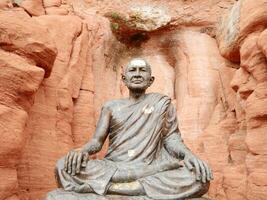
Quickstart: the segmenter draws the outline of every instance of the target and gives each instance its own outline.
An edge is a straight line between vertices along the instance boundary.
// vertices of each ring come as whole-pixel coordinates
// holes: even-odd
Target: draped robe
[[[109,146],[107,154],[103,160],[91,160],[87,162],[87,166],[81,169],[80,174],[73,176],[64,171],[62,163],[64,158],[58,164],[56,173],[60,184],[66,191],[73,191],[81,193],[92,192],[102,195],[106,194],[111,182],[121,182],[125,183],[134,181],[138,181],[143,187],[148,197],[155,199],[177,199],[189,197],[201,191],[202,186],[200,182],[196,180],[195,174],[180,164],[179,159],[168,151],[166,147],[169,142],[177,146],[182,142],[178,128],[176,115],[176,111],[169,97],[156,93],[148,93],[143,100],[132,103],[122,103],[126,100],[117,100],[109,102],[105,105],[111,112],[111,116],[109,130]],[[114,173],[119,173],[123,175],[121,180],[113,180]]]

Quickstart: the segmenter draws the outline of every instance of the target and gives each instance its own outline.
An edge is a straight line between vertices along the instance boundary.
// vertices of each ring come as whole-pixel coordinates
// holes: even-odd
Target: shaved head
[[[151,67],[145,59],[141,58],[132,58],[134,59],[130,60],[131,61],[127,64],[125,69],[124,72],[125,73],[129,67],[138,66],[145,66],[148,70],[150,73],[151,75]]]

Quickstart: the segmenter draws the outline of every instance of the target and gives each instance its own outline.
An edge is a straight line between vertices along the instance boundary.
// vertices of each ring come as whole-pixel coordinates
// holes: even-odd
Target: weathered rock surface
[[[227,15],[222,17],[223,19],[218,30],[217,36],[219,39],[219,47],[221,51],[222,55],[228,58],[233,61],[239,61],[239,57],[240,53],[239,52],[240,44],[250,33],[264,30],[267,22],[266,17],[267,19],[266,8],[266,1],[264,0],[252,1],[254,0],[239,0]]]
[[[6,51],[13,52],[23,57],[25,57],[36,65],[43,68],[46,74],[45,76],[48,77],[51,71],[57,52],[53,40],[49,37],[45,36],[49,34],[46,28],[39,24],[35,19],[28,16],[27,13],[22,10],[13,11],[14,10],[0,11],[0,21],[1,25],[0,29],[1,33],[0,41],[1,48]],[[24,38],[28,38],[27,40]]]
[[[21,152],[24,148],[28,133],[24,131],[28,119],[30,110],[34,103],[34,96],[44,78],[45,74],[49,75],[51,69],[57,52],[53,42],[48,33],[39,23],[29,17],[21,10],[16,11],[0,11],[0,28],[1,32],[0,41],[0,66],[1,70],[0,79],[0,133],[1,137],[0,158],[0,172],[1,176],[0,187],[0,199],[18,199],[18,180],[17,167],[20,161]],[[39,37],[42,33],[42,38]]]
[[[229,145],[226,138],[235,131],[238,125],[234,115],[231,111],[235,104],[235,95],[233,91],[230,87],[231,78],[235,70],[230,68],[236,67],[223,58],[216,47],[216,41],[208,35],[197,31],[187,30],[183,30],[177,34],[177,44],[173,52],[177,52],[175,55],[177,61],[176,68],[176,74],[175,89],[178,114],[181,132],[186,143],[199,155],[211,165],[215,179],[211,185],[209,194],[216,199],[227,199],[223,186],[224,169],[228,165],[229,149]]]
[[[0,9],[2,10],[6,10],[13,7],[11,0],[2,0],[0,3]]]
[[[21,2],[20,6],[24,8],[27,12],[33,16],[38,16],[43,15],[45,14],[45,10],[43,6],[42,0],[25,0]]]
[[[218,36],[219,47],[223,55],[229,59],[233,60],[230,55],[238,55],[235,60],[240,62],[240,68],[236,71],[231,84],[236,93],[239,104],[242,110],[242,115],[236,115],[237,119],[240,123],[239,128],[242,134],[235,148],[235,154],[231,154],[231,168],[239,175],[235,177],[236,183],[233,182],[234,177],[224,179],[227,196],[230,199],[251,199],[262,200],[266,198],[267,194],[266,190],[267,186],[266,182],[267,170],[261,166],[267,166],[266,155],[267,150],[265,145],[267,141],[266,132],[266,125],[267,121],[266,114],[266,100],[267,102],[266,89],[267,78],[266,45],[265,33],[267,27],[266,20],[267,1],[261,0],[258,1],[244,0],[237,3],[239,19],[233,24],[225,28],[225,23],[221,25],[222,34]],[[227,24],[234,18],[230,13]],[[227,40],[227,38],[235,38],[232,40]],[[232,30],[239,30],[233,32]],[[234,190],[232,188],[239,188]]]
[[[46,14],[49,15],[67,15],[69,12],[66,8],[62,7],[49,7],[44,10],[46,10]]]
[[[61,5],[62,1],[63,0],[43,0],[43,4],[45,8],[50,7],[55,7],[53,6],[59,7]]]
[[[127,13],[113,12],[106,13],[105,16],[106,16],[110,19],[112,31],[117,35],[118,39],[124,40],[125,39],[133,37],[136,34],[144,32],[149,32],[157,30],[165,27],[169,25],[171,21],[171,17],[168,13],[167,9],[158,6],[142,5],[144,6],[138,5],[140,6],[132,6]]]
[[[87,28],[77,16],[56,16],[48,15],[39,17],[36,20],[45,27],[49,28],[49,32],[54,40],[58,50],[58,54],[53,67],[50,77],[44,80],[35,97],[35,103],[31,110],[25,131],[30,135],[24,147],[18,172],[20,187],[23,193],[22,199],[23,198],[37,199],[44,195],[47,190],[56,187],[53,173],[49,173],[44,176],[43,172],[48,171],[53,171],[57,159],[65,154],[69,149],[73,148],[75,139],[72,134],[72,126],[74,106],[73,100],[78,97],[83,75],[87,61],[86,58],[88,34]],[[29,194],[24,192],[30,190]]]

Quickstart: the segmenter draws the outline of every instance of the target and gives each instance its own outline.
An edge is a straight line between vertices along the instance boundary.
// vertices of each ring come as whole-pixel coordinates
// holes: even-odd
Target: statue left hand
[[[184,158],[184,163],[186,167],[190,170],[194,170],[192,169],[195,168],[196,174],[196,178],[199,182],[200,180],[204,183],[213,179],[213,176],[211,170],[207,164],[203,161],[201,160],[191,153],[187,153]]]
[[[86,165],[88,158],[88,152],[83,151],[79,149],[75,149],[70,151],[65,158],[65,163],[64,168],[66,172],[74,176],[76,174],[80,173],[80,168],[82,167],[86,167]]]

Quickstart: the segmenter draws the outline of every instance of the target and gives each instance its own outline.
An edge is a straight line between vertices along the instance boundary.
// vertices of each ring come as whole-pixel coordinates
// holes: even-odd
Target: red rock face
[[[20,9],[16,10],[1,11],[1,24],[0,28],[1,32],[0,41],[1,46],[0,53],[0,65],[1,69],[0,82],[0,89],[1,93],[0,102],[0,123],[1,131],[0,166],[1,175],[0,192],[0,199],[18,199],[18,174],[17,167],[20,162],[21,153],[25,146],[29,135],[25,129],[30,111],[34,103],[34,97],[46,74],[48,76],[52,68],[57,53],[55,45],[53,41],[49,35],[48,31],[35,20],[30,17]]]
[[[236,71],[231,84],[232,88],[236,91],[236,95],[243,114],[241,115],[236,115],[239,122],[239,129],[242,130],[242,138],[235,139],[237,143],[235,149],[239,151],[239,159],[235,161],[231,155],[233,161],[228,169],[243,170],[242,177],[240,173],[240,181],[235,183],[229,179],[224,180],[227,190],[232,191],[227,194],[229,199],[255,199],[260,200],[265,199],[267,195],[266,190],[267,185],[265,181],[267,172],[265,166],[267,166],[266,157],[266,133],[266,125],[267,121],[266,114],[266,71],[267,69],[265,45],[266,19],[267,2],[263,0],[257,1],[246,0],[237,4],[239,12],[239,20],[231,27],[226,28],[224,33],[219,37],[220,48],[223,55],[230,59],[229,55],[237,54],[241,56],[236,60],[240,62],[240,68]],[[230,33],[229,28],[239,31]],[[226,41],[229,37],[234,38],[232,41]],[[232,192],[235,186],[239,189]],[[231,15],[227,20],[233,20]],[[225,28],[223,23],[221,29]],[[226,33],[228,30],[228,36]],[[233,136],[237,134],[235,132]],[[241,155],[241,149],[243,152]]]
[[[267,63],[266,0],[231,0],[211,1],[207,0],[187,1],[123,1],[120,5],[110,1],[50,0],[37,1],[26,0],[22,1],[1,1],[0,6],[0,64],[1,68],[0,81],[0,133],[1,137],[0,156],[0,179],[0,196],[0,200],[43,199],[45,194],[56,187],[53,171],[56,161],[71,149],[79,147],[91,138],[103,103],[108,100],[127,96],[128,92],[121,80],[122,69],[132,57],[143,57],[151,64],[153,73],[156,79],[148,92],[159,92],[170,96],[177,108],[179,127],[186,144],[198,155],[210,164],[216,178],[212,181],[208,196],[217,200],[265,200],[267,195],[266,171],[267,161],[266,150],[267,110]],[[107,148],[108,140],[103,150],[91,158],[102,158]]]

